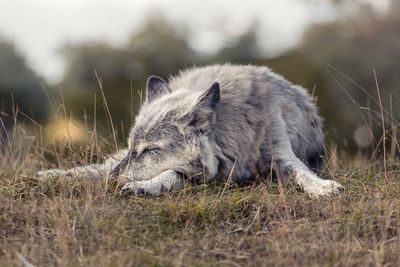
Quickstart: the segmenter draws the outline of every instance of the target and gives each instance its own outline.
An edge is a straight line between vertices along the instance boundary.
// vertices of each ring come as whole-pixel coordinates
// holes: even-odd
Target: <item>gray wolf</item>
[[[146,99],[136,118],[128,139],[128,148],[118,152],[103,163],[79,167],[68,170],[55,169],[39,172],[39,176],[82,176],[100,179],[106,177],[117,178],[126,183],[121,191],[143,194],[159,195],[163,192],[182,188],[187,179],[209,181],[230,179],[238,183],[247,183],[259,176],[266,177],[272,172],[284,182],[292,180],[310,196],[326,196],[340,193],[344,188],[336,181],[320,179],[317,174],[323,165],[324,147],[323,122],[311,97],[302,87],[294,85],[282,77],[272,72],[266,67],[231,65],[225,64],[191,68],[172,78],[167,82],[156,76],[149,76],[146,87]]]

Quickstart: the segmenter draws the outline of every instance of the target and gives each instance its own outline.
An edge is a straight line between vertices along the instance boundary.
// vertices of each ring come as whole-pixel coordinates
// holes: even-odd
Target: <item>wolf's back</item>
[[[291,83],[282,77],[272,72],[266,67],[231,65],[225,64],[189,69],[172,78],[169,83],[172,90],[186,88],[189,94],[195,91],[204,91],[214,82],[219,82],[220,86],[221,98],[220,104],[217,110],[217,118],[212,137],[217,145],[222,149],[224,157],[220,161],[222,175],[226,175],[235,163],[236,177],[251,177],[260,172],[260,165],[266,165],[273,156],[268,153],[270,145],[280,133],[274,126],[274,122],[277,116],[284,118],[294,153],[313,169],[318,169],[321,165],[324,152],[324,139],[322,131],[322,121],[312,99],[304,89]]]

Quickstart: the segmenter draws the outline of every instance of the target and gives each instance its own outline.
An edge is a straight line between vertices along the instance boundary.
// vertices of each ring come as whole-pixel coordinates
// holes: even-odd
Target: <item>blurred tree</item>
[[[93,43],[65,47],[63,51],[68,62],[68,69],[62,87],[65,94],[66,105],[78,118],[83,118],[83,109],[89,116],[93,114],[94,104],[94,93],[97,97],[96,113],[98,125],[105,124],[108,118],[104,108],[102,96],[96,76],[94,72],[96,71],[100,79],[104,90],[104,94],[114,123],[113,127],[117,130],[119,137],[125,136],[132,122],[132,114],[136,113],[140,104],[140,91],[144,89],[147,76],[151,74],[156,74],[165,78],[183,68],[191,66],[196,63],[200,63],[200,56],[194,52],[188,43],[186,35],[174,28],[160,16],[156,17],[151,17],[141,30],[132,35],[127,45],[117,48],[104,43]],[[109,130],[113,129],[108,120]]]
[[[251,27],[237,38],[237,39],[229,41],[213,56],[209,59],[212,63],[219,62],[229,62],[239,64],[249,64],[254,63],[259,59],[263,58],[263,53],[262,53],[258,44],[258,35],[257,37],[258,28],[257,24],[253,24],[253,27]]]
[[[329,64],[338,69],[340,72],[330,69],[331,74],[325,71],[325,80],[329,82],[328,87],[334,103],[340,103],[341,119],[342,123],[337,125],[337,130],[344,136],[350,137],[356,127],[364,123],[356,106],[370,106],[373,110],[371,115],[378,123],[379,121],[373,111],[381,111],[377,105],[378,99],[377,88],[373,70],[376,70],[383,107],[390,111],[390,97],[395,106],[399,104],[400,86],[400,63],[396,58],[400,57],[400,9],[393,8],[386,14],[381,16],[374,13],[366,7],[358,16],[334,23],[323,25],[317,25],[311,28],[304,37],[304,42],[301,49],[307,55],[314,66],[322,70]],[[399,118],[400,110],[395,108],[393,112],[395,117]],[[354,84],[351,80],[360,85],[366,92]],[[367,117],[365,110],[361,112]]]
[[[398,106],[400,101],[400,63],[397,59],[400,55],[400,9],[397,1],[393,1],[392,8],[385,14],[376,14],[369,6],[364,6],[356,16],[344,18],[334,22],[314,25],[304,35],[302,43],[295,49],[277,58],[261,61],[265,64],[268,64],[291,80],[304,85],[308,88],[315,88],[323,115],[326,119],[328,137],[341,147],[345,146],[354,151],[356,147],[353,137],[355,130],[370,119],[375,126],[380,124],[377,89],[373,71],[376,70],[382,102],[385,109],[393,114],[395,118],[400,118],[400,109],[390,108],[390,97],[394,107]]]
[[[14,120],[15,110],[21,111],[35,120],[40,122],[46,118],[47,107],[43,103],[47,103],[42,86],[42,79],[37,76],[26,64],[24,59],[16,50],[13,44],[5,40],[0,40],[0,117],[1,121],[0,126],[0,145],[1,145],[5,132],[11,128]],[[17,119],[22,119],[22,116],[18,116]]]

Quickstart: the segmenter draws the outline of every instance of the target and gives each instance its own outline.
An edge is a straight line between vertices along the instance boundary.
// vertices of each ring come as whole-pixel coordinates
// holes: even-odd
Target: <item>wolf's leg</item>
[[[108,175],[128,153],[128,150],[124,149],[106,159],[103,164],[93,164],[84,166],[80,166],[70,169],[66,170],[58,169],[52,169],[38,172],[37,175],[40,178],[45,178],[61,176],[82,177],[97,179],[98,180]]]
[[[184,179],[182,175],[178,173],[173,170],[169,170],[163,172],[157,176],[149,180],[129,182],[125,184],[121,191],[122,193],[126,193],[131,192],[136,194],[140,194],[159,195],[166,191],[170,191],[173,189],[182,189],[184,185]],[[126,178],[129,179],[129,177]]]
[[[345,189],[337,182],[330,180],[325,180],[320,178],[313,172],[298,158],[297,158],[292,149],[290,138],[286,130],[286,125],[282,118],[279,118],[273,125],[272,129],[275,133],[272,137],[272,152],[279,169],[280,174],[286,177],[294,179],[295,183],[299,186],[311,197],[326,196],[338,194]]]
[[[107,172],[105,171],[107,168],[105,164],[91,164],[93,165],[89,165],[81,166],[66,170],[60,169],[51,169],[43,171],[39,171],[36,175],[41,178],[46,178],[62,176],[77,177],[84,177],[96,179],[101,179]]]

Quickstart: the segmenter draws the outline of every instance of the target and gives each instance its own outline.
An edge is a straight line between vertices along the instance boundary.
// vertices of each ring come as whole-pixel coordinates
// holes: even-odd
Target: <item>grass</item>
[[[17,128],[7,139],[8,147],[0,153],[0,266],[127,266],[394,266],[400,266],[400,167],[394,156],[400,151],[397,136],[398,123],[381,105],[382,123],[383,135],[392,139],[392,148],[380,162],[377,153],[379,146],[386,147],[385,138],[375,144],[377,148],[373,153],[373,161],[355,160],[339,160],[337,151],[333,148],[327,161],[326,173],[345,187],[346,191],[338,197],[311,199],[293,186],[285,186],[266,180],[247,187],[238,187],[234,185],[214,184],[196,186],[186,185],[183,191],[167,193],[159,197],[146,197],[124,196],[119,193],[120,184],[62,177],[44,180],[34,179],[34,172],[50,167],[46,159],[50,156],[53,166],[67,167],[95,160],[94,155],[102,155],[101,139],[96,130],[89,134],[88,144],[78,155],[71,150],[69,143],[51,148],[42,137],[31,139],[24,128]],[[108,147],[117,146],[114,130],[112,137],[107,139],[115,142]],[[385,125],[393,125],[392,130],[386,129]]]
[[[266,181],[247,187],[241,187],[212,184],[196,186],[187,185],[183,191],[168,193],[159,197],[147,197],[123,196],[119,194],[120,185],[82,179],[60,178],[37,181],[32,174],[41,166],[41,154],[31,152],[39,149],[19,143],[19,152],[10,157],[3,156],[0,166],[0,266],[20,266],[24,262],[39,266],[265,266],[319,265],[332,266],[398,266],[400,262],[399,216],[400,200],[400,172],[395,164],[389,165],[386,173],[368,163],[337,168],[335,178],[347,189],[340,197],[311,199],[293,186],[282,186],[274,182]]]

